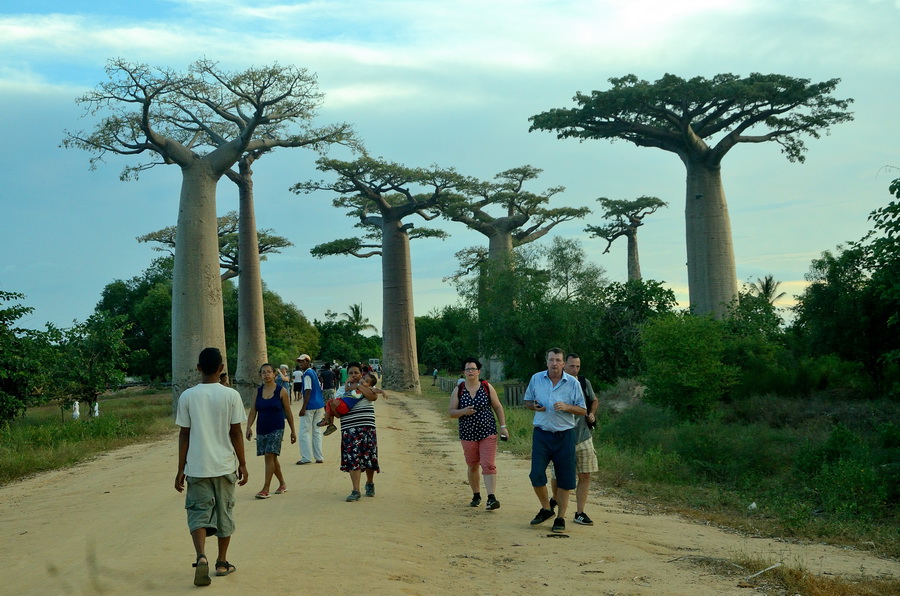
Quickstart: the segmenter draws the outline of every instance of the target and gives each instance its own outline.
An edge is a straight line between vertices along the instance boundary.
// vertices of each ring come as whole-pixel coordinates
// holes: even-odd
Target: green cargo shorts
[[[187,520],[190,532],[203,528],[207,529],[207,536],[216,536],[223,538],[231,536],[235,528],[233,517],[234,498],[237,475],[233,473],[224,476],[205,478],[186,477],[187,486],[185,507],[187,514]]]

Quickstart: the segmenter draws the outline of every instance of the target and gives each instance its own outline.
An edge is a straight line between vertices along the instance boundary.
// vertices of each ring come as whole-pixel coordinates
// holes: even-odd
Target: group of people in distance
[[[547,352],[547,369],[532,376],[525,391],[524,406],[534,412],[530,480],[542,507],[530,525],[538,525],[555,516],[552,532],[566,532],[565,518],[571,489],[576,491],[576,511],[574,522],[581,525],[594,525],[584,509],[589,491],[591,473],[599,470],[591,434],[599,403],[588,380],[580,374],[580,357],[572,352],[564,357],[562,349],[554,348]],[[482,501],[480,490],[482,475],[487,494],[486,509],[490,511],[501,507],[495,495],[497,470],[495,463],[498,439],[507,440],[509,436],[503,407],[493,386],[480,378],[481,364],[477,358],[468,358],[463,363],[463,378],[450,393],[449,416],[459,420],[459,436],[468,469],[468,479],[473,495],[470,506],[479,507]],[[552,470],[552,495],[548,490],[547,466]]]
[[[290,385],[285,385],[286,370],[264,363],[260,368],[261,381],[247,417],[239,393],[220,381],[225,366],[218,348],[206,348],[200,353],[197,366],[203,382],[182,392],[178,404],[175,423],[180,427],[175,490],[186,493],[187,522],[196,553],[194,583],[199,586],[211,584],[209,559],[205,555],[206,537],[217,536],[218,550],[214,568],[215,576],[227,576],[237,569],[226,557],[234,527],[233,513],[235,485],[244,486],[249,480],[243,441],[253,439],[252,426],[256,422],[257,455],[265,457],[265,480],[257,498],[268,498],[273,476],[280,482],[275,495],[288,491],[278,459],[286,420],[290,427],[292,445],[299,440],[291,411]],[[563,351],[555,347],[547,353],[547,369],[532,376],[524,395],[524,406],[534,412],[530,479],[541,508],[530,524],[538,525],[555,516],[552,532],[564,532],[570,490],[576,490],[576,524],[593,525],[584,511],[592,472],[599,470],[591,436],[598,403],[589,382],[580,375],[580,359],[575,353],[563,357]],[[380,393],[374,373],[364,374],[360,363],[349,363],[341,394],[326,401],[308,355],[302,354],[297,360],[301,375],[294,377],[301,395],[301,426],[309,430],[310,444],[305,450],[301,441],[301,460],[310,453],[322,464],[320,427],[334,432],[334,417],[341,417],[341,470],[350,474],[352,489],[345,501],[359,501],[362,475],[366,473],[365,496],[375,497],[374,475],[379,469],[374,404]],[[463,362],[463,377],[450,394],[449,415],[459,420],[459,435],[468,469],[468,480],[473,493],[470,507],[481,506],[481,475],[487,492],[485,504],[489,512],[501,507],[496,495],[496,442],[509,438],[504,409],[492,384],[480,379],[481,363],[474,357]],[[553,465],[552,495],[548,491],[547,467]],[[247,421],[246,436],[240,426]]]
[[[273,494],[282,494],[288,490],[278,459],[286,420],[290,427],[292,444],[298,440],[292,413],[286,366],[278,369],[267,363],[260,367],[261,382],[247,416],[239,393],[220,380],[225,366],[219,349],[206,347],[199,355],[197,368],[203,377],[201,383],[184,391],[177,402],[176,425],[180,426],[178,465],[174,487],[179,492],[186,492],[187,521],[196,553],[194,585],[202,586],[211,584],[209,559],[205,555],[206,537],[217,536],[218,552],[214,568],[216,576],[226,576],[237,569],[227,559],[227,551],[234,528],[233,511],[235,485],[246,485],[248,477],[243,441],[253,439],[252,426],[256,421],[257,455],[265,457],[265,477],[263,487],[255,496],[260,499],[268,498],[273,475],[280,484]],[[354,361],[346,366],[347,376],[341,396],[330,400],[327,420],[322,388],[311,367],[310,357],[303,353],[297,360],[299,368],[309,381],[300,377],[302,400],[300,412],[301,438],[306,434],[309,444],[305,450],[301,439],[301,464],[308,463],[302,456],[313,453],[317,463],[322,463],[321,431],[316,422],[326,420],[330,425],[335,417],[341,417],[341,470],[349,473],[353,489],[346,501],[359,501],[362,472],[366,473],[365,495],[375,497],[374,474],[380,471],[373,403],[382,391],[375,387],[378,378],[371,372],[363,379],[362,366]],[[241,424],[248,422],[246,435],[242,435]]]

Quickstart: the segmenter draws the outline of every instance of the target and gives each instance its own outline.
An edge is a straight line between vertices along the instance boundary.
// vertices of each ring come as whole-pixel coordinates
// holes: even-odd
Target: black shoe
[[[557,517],[554,522],[552,528],[551,527],[552,532],[558,533],[562,533],[566,531],[565,521],[562,517]]]
[[[556,508],[558,503],[557,502],[555,499],[551,498],[549,502],[550,504],[550,511],[555,511]]]
[[[469,505],[471,507],[476,507],[480,506],[481,502],[481,497],[473,497]]]
[[[359,501],[360,497],[361,496],[359,491],[353,490],[352,490],[350,494],[344,499],[348,502],[354,502]]]
[[[375,495],[375,487],[374,483],[366,483],[365,486],[365,495],[368,497],[374,497]]]
[[[550,510],[541,508],[535,517],[530,523],[532,525],[536,525],[540,524],[554,516],[554,512]]]
[[[583,512],[581,513],[576,513],[573,521],[577,524],[591,526],[595,523]]]
[[[494,498],[489,497],[486,503],[486,509],[489,510],[495,510],[500,508],[500,502]]]

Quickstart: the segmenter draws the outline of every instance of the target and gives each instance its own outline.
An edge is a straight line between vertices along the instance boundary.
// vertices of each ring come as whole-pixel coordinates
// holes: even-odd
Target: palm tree
[[[763,298],[773,305],[778,300],[786,296],[785,292],[778,292],[778,288],[782,282],[775,282],[773,274],[769,274],[760,280],[759,277],[755,283],[751,283],[749,289],[750,293]]]
[[[358,304],[351,304],[349,308],[350,312],[348,313],[341,313],[341,317],[346,320],[354,331],[354,332],[359,334],[366,331],[378,332],[377,327],[369,323],[369,319],[362,316],[362,303]]]

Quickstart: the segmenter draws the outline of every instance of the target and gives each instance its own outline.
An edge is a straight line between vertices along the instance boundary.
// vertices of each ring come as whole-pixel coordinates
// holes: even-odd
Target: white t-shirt
[[[292,377],[293,383],[301,383],[302,381],[303,375],[303,371],[298,369],[295,369],[292,374]]]
[[[176,424],[181,427],[190,429],[190,439],[184,472],[186,476],[201,478],[212,478],[234,473],[238,467],[238,460],[229,436],[231,425],[245,422],[247,418],[239,393],[235,390],[216,382],[199,384],[184,391],[180,396],[176,417]]]

